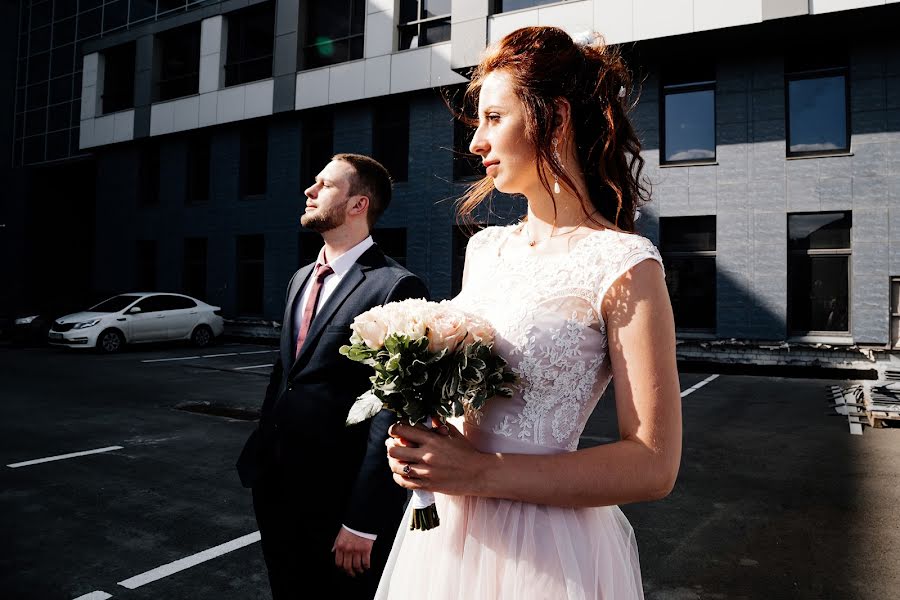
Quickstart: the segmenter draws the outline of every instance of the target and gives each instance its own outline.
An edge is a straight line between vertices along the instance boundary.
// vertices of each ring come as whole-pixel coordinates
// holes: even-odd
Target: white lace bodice
[[[515,255],[502,251],[505,242],[516,226],[486,228],[472,237],[467,248],[467,280],[464,289],[453,301],[463,309],[486,319],[496,328],[495,349],[518,375],[520,380],[512,398],[497,397],[489,400],[480,412],[466,414],[465,435],[482,450],[527,453],[548,453],[575,450],[587,420],[611,379],[607,336],[601,312],[602,301],[611,283],[644,259],[662,260],[654,244],[641,236],[607,230],[596,231],[582,238],[569,253],[562,255]]]

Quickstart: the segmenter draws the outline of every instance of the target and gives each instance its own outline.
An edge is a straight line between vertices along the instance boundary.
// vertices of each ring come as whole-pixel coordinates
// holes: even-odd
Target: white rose
[[[467,320],[464,314],[447,306],[439,306],[434,309],[430,318],[428,334],[429,342],[429,351],[437,353],[446,348],[452,352],[465,337],[467,329],[466,324]]]
[[[370,348],[378,350],[383,347],[385,338],[388,332],[388,325],[378,310],[373,309],[362,314],[356,317],[351,325],[351,329],[354,335],[360,339]]]
[[[470,344],[476,341],[488,346],[493,343],[495,334],[493,327],[483,320],[470,317],[467,325],[468,331],[465,343]]]

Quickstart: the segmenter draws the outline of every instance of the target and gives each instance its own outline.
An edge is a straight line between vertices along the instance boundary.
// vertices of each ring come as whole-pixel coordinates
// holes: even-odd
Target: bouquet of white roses
[[[350,345],[341,347],[340,352],[351,359],[373,367],[372,387],[353,403],[347,419],[347,425],[358,423],[377,414],[383,408],[387,408],[412,425],[420,423],[430,427],[432,416],[444,423],[448,417],[462,416],[466,409],[478,410],[494,395],[510,397],[513,391],[507,386],[516,379],[504,359],[493,352],[494,331],[486,322],[460,310],[447,301],[435,302],[414,299],[390,303],[374,308],[358,316],[353,322]],[[413,494],[413,515],[410,529],[430,530],[440,524],[431,492],[415,490]]]

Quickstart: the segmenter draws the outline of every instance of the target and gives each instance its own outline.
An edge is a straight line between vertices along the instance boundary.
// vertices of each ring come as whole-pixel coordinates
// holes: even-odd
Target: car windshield
[[[140,296],[132,295],[121,295],[106,300],[91,308],[90,311],[95,312],[117,312],[122,310],[132,303],[140,298]]]

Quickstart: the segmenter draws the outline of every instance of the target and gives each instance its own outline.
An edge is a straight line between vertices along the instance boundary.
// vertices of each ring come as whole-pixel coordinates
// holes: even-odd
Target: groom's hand
[[[335,541],[333,550],[335,554],[335,565],[352,577],[362,574],[370,568],[371,551],[375,541],[354,534],[342,527],[341,527]]]

